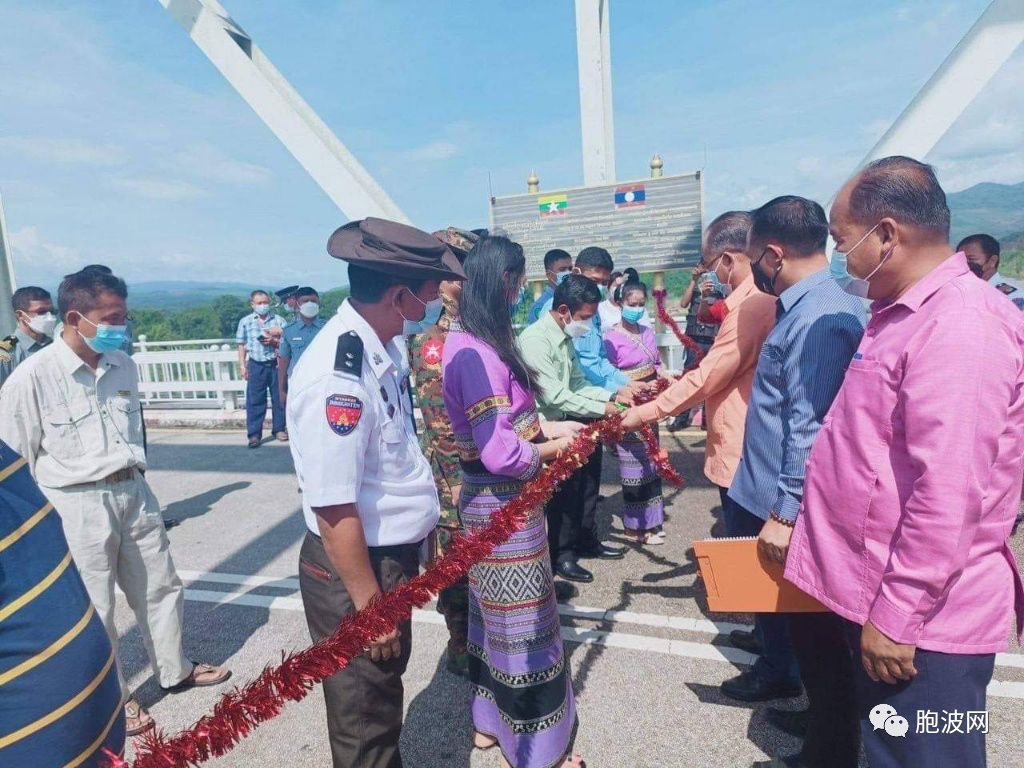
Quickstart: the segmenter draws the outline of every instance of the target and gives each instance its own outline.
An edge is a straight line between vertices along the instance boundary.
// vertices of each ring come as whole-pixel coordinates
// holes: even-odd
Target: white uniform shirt
[[[1020,281],[1004,277],[997,272],[989,279],[989,283],[995,287],[1015,303],[1018,308],[1024,310],[1024,285]]]
[[[289,381],[287,416],[291,451],[303,496],[303,511],[307,527],[319,536],[319,528],[313,508],[355,503],[368,546],[386,546],[420,542],[434,529],[439,517],[439,503],[430,467],[422,453],[413,428],[408,379],[408,364],[402,347],[392,339],[385,347],[376,334],[347,299],[305,350]],[[360,377],[334,370],[338,336],[353,330],[363,342],[363,363]]]
[[[28,358],[16,368],[0,392],[0,438],[27,459],[37,482],[42,486],[56,488],[97,481],[128,467],[146,468],[142,439],[142,424],[135,362],[120,350],[100,355],[97,370],[91,368],[58,336],[53,343]]]

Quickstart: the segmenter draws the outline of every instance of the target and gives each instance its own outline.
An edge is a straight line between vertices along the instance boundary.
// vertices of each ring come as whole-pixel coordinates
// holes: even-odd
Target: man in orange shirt
[[[730,511],[734,506],[727,494],[741,457],[746,414],[754,373],[763,343],[774,325],[776,306],[775,298],[760,291],[754,284],[750,261],[746,253],[746,240],[751,224],[750,213],[732,210],[717,217],[706,229],[702,249],[702,265],[720,281],[725,293],[722,323],[714,342],[698,367],[687,373],[652,402],[632,408],[625,416],[624,427],[631,429],[681,413],[705,400],[707,409],[707,444],[704,470],[707,478],[719,487],[727,532],[730,527]],[[760,653],[760,643],[750,632],[737,631],[732,634],[732,642],[745,650]]]

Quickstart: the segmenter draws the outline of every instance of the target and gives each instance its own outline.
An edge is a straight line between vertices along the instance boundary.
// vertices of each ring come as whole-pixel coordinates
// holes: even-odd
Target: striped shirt
[[[776,324],[763,345],[757,364],[745,426],[745,437],[741,460],[729,492],[730,498],[759,518],[767,520],[773,511],[785,520],[796,520],[803,494],[806,461],[823,420],[841,386],[847,368],[862,338],[866,314],[862,301],[843,291],[825,268],[785,290],[777,299]]]
[[[26,461],[0,441],[0,766],[99,766],[108,761],[103,749],[119,755],[125,743],[124,715],[115,659],[109,640],[71,558],[57,513],[32,481]]]

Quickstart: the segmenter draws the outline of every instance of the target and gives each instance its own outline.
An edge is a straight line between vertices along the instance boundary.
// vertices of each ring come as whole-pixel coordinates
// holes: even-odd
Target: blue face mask
[[[633,324],[637,324],[645,313],[645,307],[627,307],[622,308],[622,315],[623,319]]]
[[[127,325],[116,325],[96,324],[82,316],[83,320],[96,328],[96,333],[94,337],[86,337],[78,330],[79,334],[90,349],[97,353],[101,354],[119,349],[125,342]]]
[[[848,255],[858,248],[879,225],[876,224],[853,246],[846,252],[833,251],[830,263],[830,272],[832,276],[844,291],[852,295],[867,300],[870,287],[869,281],[891,256],[894,250],[895,246],[882,258],[877,266],[864,278],[857,278],[848,271]]]
[[[420,300],[418,296],[409,292],[415,298],[423,303],[425,308],[424,317],[418,321],[412,321],[403,318],[403,334],[407,336],[416,335],[423,333],[436,324],[440,317],[443,310],[443,300],[440,296],[435,299],[425,303]]]
[[[253,308],[256,314],[260,316],[265,316],[269,313],[270,309],[269,304],[260,304],[258,305],[253,305]]]
[[[510,317],[514,315],[517,309],[522,303],[525,297],[525,285],[520,285],[516,298],[514,301],[508,303],[508,308]]]
[[[561,285],[568,277],[571,273],[571,270],[567,270],[556,273],[556,284]]]
[[[598,285],[600,296],[602,300],[607,298],[608,292],[608,287],[604,285]]]

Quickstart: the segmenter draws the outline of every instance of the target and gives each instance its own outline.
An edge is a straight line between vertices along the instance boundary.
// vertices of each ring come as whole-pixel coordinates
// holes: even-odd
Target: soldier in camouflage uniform
[[[443,555],[457,533],[464,533],[458,511],[458,496],[462,481],[458,454],[451,426],[443,400],[441,363],[444,344],[452,319],[457,316],[461,283],[444,281],[441,285],[443,311],[436,325],[410,339],[409,347],[411,368],[414,376],[417,400],[422,413],[421,446],[432,468],[440,502],[441,513],[439,522],[431,541],[431,559]],[[438,595],[438,611],[444,615],[449,632],[447,666],[450,671],[464,677],[468,676],[468,655],[466,650],[469,605],[468,580],[464,578]],[[434,234],[451,248],[462,261],[478,238],[475,234],[453,228]]]

